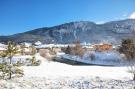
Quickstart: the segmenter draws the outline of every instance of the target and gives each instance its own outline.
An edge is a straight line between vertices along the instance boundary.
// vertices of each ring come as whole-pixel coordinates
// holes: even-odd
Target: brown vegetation
[[[80,42],[76,42],[75,45],[75,47],[72,47],[68,46],[64,51],[66,54],[77,55],[82,57],[84,54],[84,50],[80,44]]]
[[[39,50],[40,56],[41,56],[47,59],[47,60],[51,60],[52,58],[51,53],[50,55],[50,50],[48,49],[41,49]]]

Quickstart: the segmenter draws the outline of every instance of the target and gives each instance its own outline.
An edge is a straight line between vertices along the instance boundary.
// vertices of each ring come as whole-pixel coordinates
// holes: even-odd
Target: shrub
[[[67,54],[75,55],[80,56],[82,57],[84,54],[84,50],[78,41],[75,43],[75,47],[71,47],[69,46],[66,48],[62,48],[63,51]]]
[[[78,41],[77,43],[76,41],[75,46],[73,49],[75,51],[71,51],[75,53],[74,54],[82,57],[84,54],[84,50]]]
[[[65,49],[65,53],[68,54],[72,54],[72,51],[70,46],[69,46]]]
[[[41,56],[45,58],[50,61],[51,59],[52,61],[52,55],[50,54],[50,50],[46,49],[40,49],[40,53],[39,51],[40,55]]]
[[[20,69],[16,67],[15,72],[15,74],[19,74],[24,75],[23,70]]]
[[[0,69],[1,71],[4,67],[4,64],[0,64]]]
[[[94,54],[90,54],[90,58],[91,60],[95,60],[95,55]]]
[[[45,57],[46,57],[46,53],[50,51],[46,49],[40,49],[39,54],[40,52],[40,56]]]

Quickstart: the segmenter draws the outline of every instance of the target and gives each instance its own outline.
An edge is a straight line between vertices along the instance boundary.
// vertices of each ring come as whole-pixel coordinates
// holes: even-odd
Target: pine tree
[[[9,41],[8,44],[6,52],[6,56],[10,59],[9,62],[10,65],[9,66],[10,71],[8,72],[10,72],[9,75],[9,79],[11,79],[12,73],[11,69],[12,65],[12,58],[17,52],[18,51],[16,46],[13,42]]]
[[[66,54],[71,54],[71,48],[72,47],[68,46],[65,51]]]

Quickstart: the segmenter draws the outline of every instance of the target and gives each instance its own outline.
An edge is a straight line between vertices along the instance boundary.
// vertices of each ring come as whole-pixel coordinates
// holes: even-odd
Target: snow
[[[29,47],[33,44],[32,43],[24,42],[25,43],[21,43],[25,45],[25,47]]]
[[[91,78],[89,77],[85,78],[83,77],[69,78],[70,77],[64,78],[61,77],[53,79],[51,78],[42,78],[32,77],[30,78],[22,78],[9,80],[5,81],[7,80],[0,80],[1,84],[0,82],[0,88],[3,89],[134,89],[135,86],[133,81],[129,81],[123,80],[124,81],[118,80],[109,80],[97,78]]]
[[[16,63],[18,61],[22,62],[26,61],[27,58],[31,58],[33,57],[29,55],[19,56],[21,55],[17,56],[13,56],[12,61],[12,63]],[[0,58],[0,62],[1,64],[4,59],[7,63],[9,60],[10,59],[5,60],[4,58]]]
[[[6,50],[6,45],[1,43],[0,44],[0,50],[2,51]]]
[[[122,58],[119,53],[110,51],[111,52],[86,52],[83,57],[76,56],[72,55],[66,54],[61,55],[63,59],[67,60],[71,60],[80,62],[89,64],[93,64],[106,65],[124,65],[124,61],[123,63]],[[90,55],[94,55],[95,58],[92,60],[90,57]]]
[[[102,78],[117,79],[132,79],[132,73],[130,73],[128,72],[128,68],[125,66],[99,66],[95,65],[85,66],[80,66],[70,65],[62,63],[52,61],[48,61],[48,60],[42,57],[41,57],[39,53],[35,54],[36,60],[41,60],[41,62],[40,66],[24,66],[20,67],[24,70],[24,77],[45,77],[49,78],[49,77],[53,78],[60,77],[73,77],[77,76],[84,77],[97,77],[97,76]],[[24,59],[32,56],[17,56],[13,58],[20,58]],[[58,55],[64,55],[66,54],[61,53]]]
[[[36,66],[32,67],[30,66],[24,66],[22,67],[24,70],[25,77],[53,77],[55,78],[59,76],[60,77],[71,77],[75,76],[86,77],[90,76],[94,77],[98,77],[97,76],[102,78],[117,79],[132,79],[132,77],[133,77],[131,73],[128,73],[128,71],[127,67],[119,67],[103,66],[74,66],[61,63],[55,62],[50,62],[44,61],[43,63],[43,60],[40,66]]]
[[[0,47],[5,47],[7,45],[0,43]]]
[[[69,45],[65,44],[44,44],[46,45],[42,44],[44,45],[34,46],[37,48],[46,48],[59,47],[67,47]]]
[[[39,41],[38,41],[34,43],[36,44],[34,45],[38,45],[36,46],[43,44]]]
[[[24,62],[26,61],[26,59],[30,58],[31,60],[32,56],[30,55],[15,55],[17,56],[13,56],[12,59],[12,63],[16,63],[17,61]],[[41,54],[37,53],[36,52],[35,57],[37,61],[40,60],[44,60],[44,58],[39,55]],[[0,58],[0,63],[4,60],[8,62],[9,60],[10,59],[5,60],[4,58]]]
[[[132,79],[132,74],[127,71],[129,71],[127,67],[125,66],[98,66],[94,65],[86,66],[75,66],[57,62],[50,61],[46,61],[48,60],[42,57],[41,57],[39,53],[38,52],[35,56],[36,58],[36,60],[41,60],[41,62],[40,66],[22,66],[22,67],[24,71],[25,77],[54,77],[54,78],[58,76],[61,77],[66,77],[77,76],[86,77],[90,76],[97,77],[97,76],[102,78],[119,79]],[[96,64],[101,63],[105,64],[105,62],[101,62],[106,58],[110,58],[114,59],[116,55],[117,54],[111,53],[107,53],[109,54],[97,54],[97,58],[99,58],[101,59],[90,63],[96,63]],[[25,56],[14,56],[12,60],[14,62],[18,60],[18,61],[22,60],[21,61],[26,59],[27,58],[31,58],[31,56],[29,55]],[[57,54],[60,56],[63,55],[66,57],[66,55],[68,58],[72,57],[71,59],[75,58],[72,56],[67,56],[66,54],[62,53]],[[76,58],[76,60],[84,61],[89,63],[91,62],[89,61],[84,58],[84,60],[74,57]]]
[[[0,80],[0,88],[5,89],[45,89],[43,88],[50,89],[113,89],[123,89],[123,87],[126,89],[133,89],[135,86],[133,81],[131,81],[133,76],[130,72],[129,74],[127,67],[122,67],[124,66],[119,67],[105,66],[98,66],[94,65],[88,66],[75,66],[57,62],[49,61],[42,57],[38,54],[35,55],[37,60],[41,60],[41,62],[40,66],[24,66],[20,67],[24,70],[24,76],[20,78],[16,78],[11,80]]]
[[[7,48],[0,47],[1,52],[2,51],[5,51],[6,49]]]

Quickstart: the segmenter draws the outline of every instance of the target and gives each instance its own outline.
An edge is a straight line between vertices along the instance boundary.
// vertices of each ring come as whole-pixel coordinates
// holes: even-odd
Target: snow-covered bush
[[[24,64],[24,65],[29,66],[37,66],[41,64],[41,61],[40,60],[36,60],[35,56],[31,57],[33,58],[27,58],[25,63]]]
[[[11,75],[17,76],[15,75],[21,76],[25,75],[23,74],[23,70],[20,69],[16,66],[14,66],[10,64],[0,64],[1,66],[0,70],[1,74],[0,77],[3,79],[7,79],[11,72],[13,74]]]

